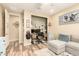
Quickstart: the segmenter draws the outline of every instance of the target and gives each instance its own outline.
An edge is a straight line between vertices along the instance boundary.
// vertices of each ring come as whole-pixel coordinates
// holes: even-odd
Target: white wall
[[[3,15],[4,17],[4,11],[2,6],[0,6],[0,37],[4,36],[5,35],[4,31],[5,32],[4,26],[5,28],[4,20]]]
[[[58,37],[59,33],[67,33],[71,35],[72,35],[72,37],[79,39],[79,23],[72,24],[60,25],[59,24],[59,16],[63,15],[64,14],[68,13],[74,10],[79,10],[79,4],[75,5],[67,9],[65,9],[62,11],[52,16],[52,20],[49,21],[52,22],[52,30],[53,28],[52,33],[56,36],[54,37]]]

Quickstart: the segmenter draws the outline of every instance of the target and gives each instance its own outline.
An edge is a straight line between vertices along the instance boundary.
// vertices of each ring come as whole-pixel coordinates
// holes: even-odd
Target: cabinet
[[[6,52],[5,54],[6,50],[6,44],[5,37],[0,37],[0,56],[5,56]]]

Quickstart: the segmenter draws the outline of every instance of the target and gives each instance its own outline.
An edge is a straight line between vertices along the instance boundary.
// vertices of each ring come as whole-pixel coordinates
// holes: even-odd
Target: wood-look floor
[[[10,50],[5,54],[8,56],[32,56],[33,53],[38,50],[45,48],[47,48],[47,45],[45,44],[37,44],[35,45],[31,44],[31,45],[24,47],[26,46],[21,45],[15,46],[17,47],[11,46],[9,46],[11,47],[7,49]]]

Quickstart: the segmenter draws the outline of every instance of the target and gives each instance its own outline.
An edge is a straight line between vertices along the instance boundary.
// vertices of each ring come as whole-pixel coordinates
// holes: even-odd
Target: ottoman
[[[65,42],[64,41],[56,40],[51,40],[53,41],[49,41],[48,44],[48,49],[55,53],[56,55],[57,53],[57,55],[62,53],[65,52]]]
[[[79,56],[79,43],[75,42],[68,42],[66,45],[66,52],[67,52],[75,56]]]

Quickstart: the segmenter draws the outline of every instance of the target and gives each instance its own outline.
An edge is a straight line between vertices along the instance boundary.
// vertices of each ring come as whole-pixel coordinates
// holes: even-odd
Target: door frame
[[[9,24],[9,21],[10,15],[17,16],[19,17],[19,39],[17,40],[20,40],[21,33],[20,35],[21,31],[20,33],[21,26],[20,25],[21,21],[20,23],[21,17],[20,19],[21,15],[20,14],[12,12],[9,12],[6,8],[5,10],[5,34],[7,45],[6,43],[6,48],[7,48],[10,42],[9,41],[9,26],[8,28]]]
[[[45,18],[46,20],[46,27],[47,39],[48,42],[48,18],[46,17],[35,15],[31,15],[31,21],[32,23],[32,16],[40,17],[41,18]],[[31,24],[31,25],[32,25],[33,24]],[[32,28],[31,27],[31,29],[32,29]]]

